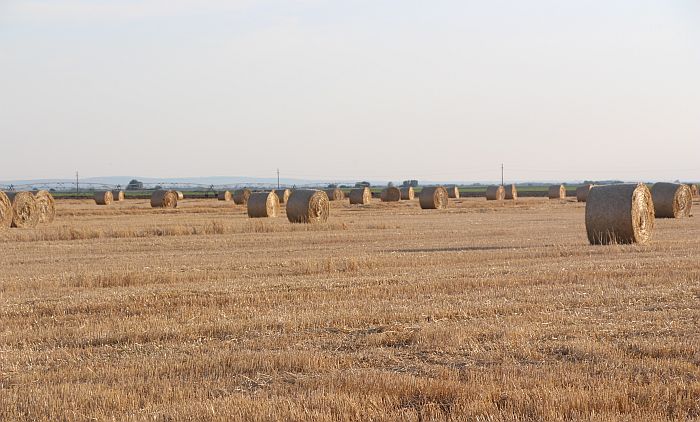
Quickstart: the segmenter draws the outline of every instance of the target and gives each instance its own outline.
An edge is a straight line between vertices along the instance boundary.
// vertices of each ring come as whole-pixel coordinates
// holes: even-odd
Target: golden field
[[[330,222],[320,225],[291,225],[285,218],[250,220],[243,207],[213,200],[183,200],[177,210],[151,210],[148,200],[129,200],[104,208],[91,201],[58,200],[56,222],[44,228],[0,231],[0,420],[110,420],[121,421],[160,420],[478,420],[482,421],[605,420],[641,421],[698,420],[700,410],[700,219],[658,220],[650,246],[588,246],[584,224],[584,204],[527,197],[514,203],[467,199],[452,200],[447,211],[421,211],[417,200],[356,206],[333,201]]]

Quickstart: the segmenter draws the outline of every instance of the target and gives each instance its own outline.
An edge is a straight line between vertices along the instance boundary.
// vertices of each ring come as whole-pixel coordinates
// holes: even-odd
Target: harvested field
[[[700,228],[700,218],[657,220],[650,245],[589,246],[584,220],[585,203],[526,198],[508,202],[461,198],[450,200],[448,209],[423,212],[416,201],[382,203],[376,198],[363,208],[333,201],[328,222],[310,225],[292,224],[285,218],[250,220],[245,209],[211,199],[182,201],[176,209],[151,208],[149,200],[128,200],[101,208],[92,200],[56,200],[56,218],[53,225],[0,231],[0,420],[436,420],[623,420],[658,421],[700,418]]]

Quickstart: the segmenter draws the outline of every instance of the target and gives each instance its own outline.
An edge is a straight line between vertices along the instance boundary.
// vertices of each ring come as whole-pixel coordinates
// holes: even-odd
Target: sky
[[[503,162],[506,182],[622,179],[628,181],[671,180],[700,181],[700,3],[696,0],[489,0],[0,0],[0,180],[70,178],[78,169],[83,177],[122,175],[153,177],[238,176],[273,177],[278,167],[283,177],[334,180],[378,180],[497,181]]]

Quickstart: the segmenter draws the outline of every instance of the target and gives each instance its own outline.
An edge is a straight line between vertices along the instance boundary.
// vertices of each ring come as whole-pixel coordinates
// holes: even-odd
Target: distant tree
[[[139,190],[143,189],[143,183],[135,179],[132,179],[128,184],[126,188],[126,190]]]
[[[155,188],[155,190],[162,190],[162,186],[160,185],[156,185]]]
[[[369,187],[371,187],[371,185],[370,183],[366,181],[361,181],[363,182],[357,182],[355,185],[356,188]]]
[[[394,183],[390,181],[387,186],[390,187],[394,187]]]

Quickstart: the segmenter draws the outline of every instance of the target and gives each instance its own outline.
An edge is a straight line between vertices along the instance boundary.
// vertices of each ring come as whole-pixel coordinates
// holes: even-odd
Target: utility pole
[[[279,167],[277,170],[277,188],[280,189],[280,176]]]
[[[76,173],[76,196],[79,196],[79,174],[77,170]]]
[[[501,168],[501,185],[504,186],[504,166],[502,163]]]

